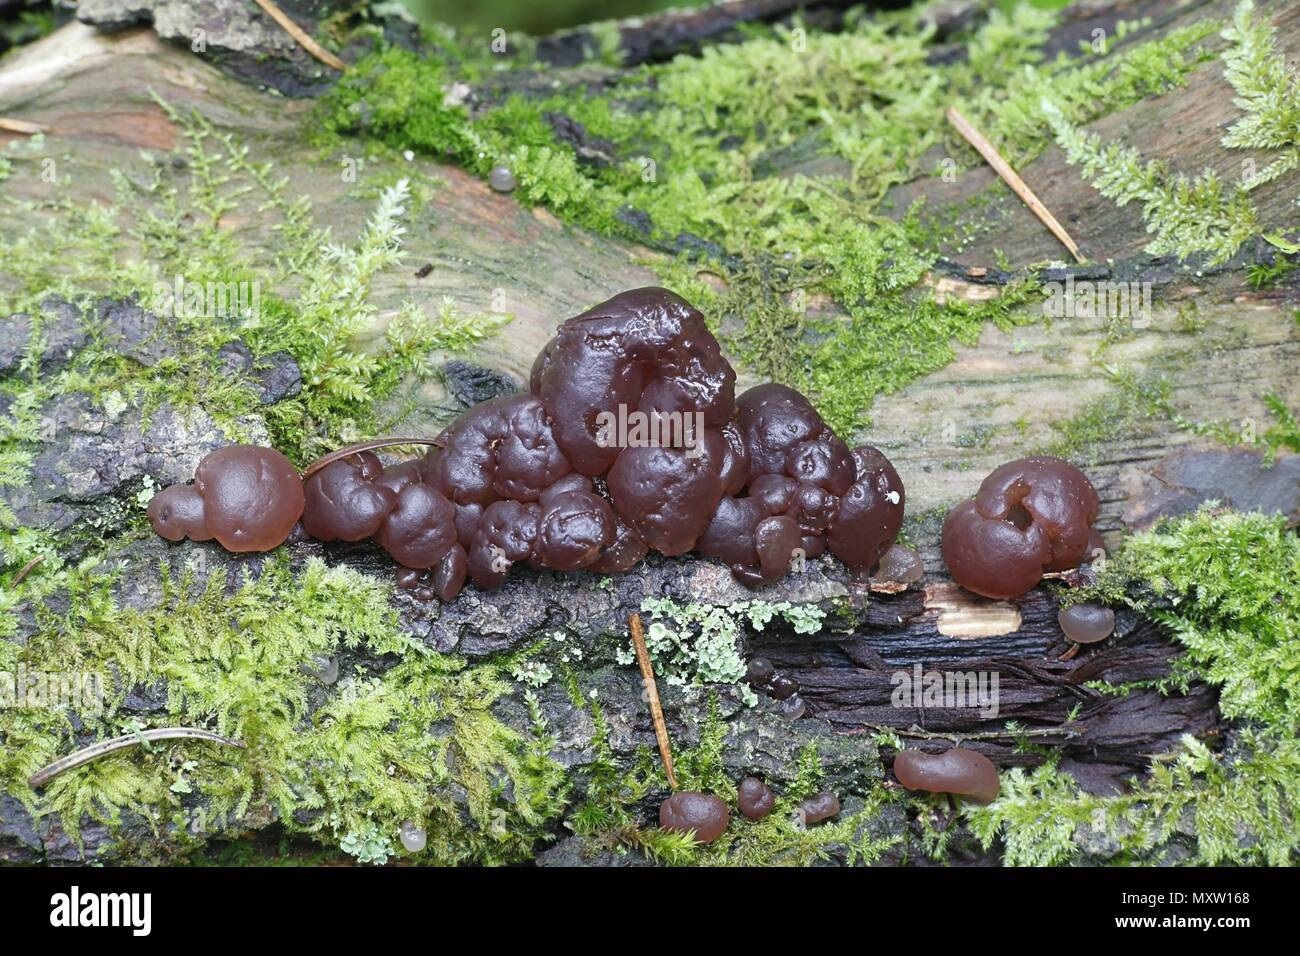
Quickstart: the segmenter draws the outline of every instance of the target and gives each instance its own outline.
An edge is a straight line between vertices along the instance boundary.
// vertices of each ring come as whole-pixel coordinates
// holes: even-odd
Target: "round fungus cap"
[[[954,748],[939,754],[931,754],[914,750],[903,751],[895,758],[893,770],[900,783],[909,790],[962,795],[987,804],[997,797],[1000,787],[998,772],[992,762],[983,754],[963,748]]]
[[[1076,643],[1083,644],[1095,643],[1104,640],[1113,633],[1115,626],[1115,616],[1112,609],[1097,604],[1076,604],[1058,611],[1058,623],[1067,637]]]
[[[273,449],[248,445],[233,445],[214,451],[201,460],[196,469],[194,487],[203,500],[206,525],[212,536],[226,549],[233,552],[257,552],[271,550],[284,542],[304,511],[305,499],[303,483],[293,465],[279,452]]]
[[[679,791],[668,797],[661,805],[659,814],[660,826],[666,830],[682,833],[693,833],[696,840],[701,843],[711,843],[724,833],[729,823],[729,810],[726,802],[717,796],[691,791]]]
[[[967,590],[994,599],[1016,598],[1036,586],[1044,573],[1072,569],[1086,558],[1099,508],[1099,496],[1085,475],[1069,462],[1048,455],[1006,462],[986,477],[973,498],[954,507],[945,520],[941,535],[942,555],[955,581]]]
[[[742,814],[748,819],[756,821],[763,819],[771,813],[775,805],[775,795],[769,786],[760,778],[751,776],[743,779],[737,789],[737,804]]]

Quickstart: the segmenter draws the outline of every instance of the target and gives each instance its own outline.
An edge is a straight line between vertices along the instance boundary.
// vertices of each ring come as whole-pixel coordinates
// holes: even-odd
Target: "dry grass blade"
[[[283,28],[300,45],[309,53],[322,62],[341,72],[347,70],[347,64],[321,46],[305,31],[271,0],[254,0],[257,4]]]
[[[27,135],[35,135],[47,132],[49,128],[41,124],[17,119],[0,117],[0,130]]]
[[[950,107],[947,113],[948,120],[971,146],[977,150],[986,161],[1030,209],[1066,247],[1077,261],[1083,262],[1084,258],[1073,240],[1055,217],[983,135],[954,107]]]
[[[639,667],[641,671],[660,753],[663,761],[667,778],[670,786],[674,790],[678,789],[671,749],[671,744],[658,694],[652,665],[646,644],[640,615],[635,613],[629,617],[629,625]]]
[[[372,451],[384,448],[414,445],[424,445],[436,447],[445,447],[443,442],[436,439],[406,438],[395,437],[377,439],[346,446],[329,453],[312,462],[301,472],[304,481],[320,470],[336,461],[361,452]]]
[[[245,750],[246,744],[199,728],[175,727],[152,729],[99,742],[77,751],[54,762],[31,776],[27,784],[33,788],[42,786],[58,775],[114,752],[148,742],[188,739],[201,740]]]

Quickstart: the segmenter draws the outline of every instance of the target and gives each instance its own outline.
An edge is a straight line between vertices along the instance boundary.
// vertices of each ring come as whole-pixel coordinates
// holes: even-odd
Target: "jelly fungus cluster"
[[[942,555],[955,581],[965,589],[992,599],[1007,599],[1021,596],[1039,583],[1045,573],[1066,571],[1077,567],[1101,545],[1100,536],[1092,529],[1099,512],[1099,498],[1090,481],[1079,469],[1062,459],[1045,456],[1020,459],[1001,465],[984,479],[974,497],[958,505],[948,514],[941,532]]]
[[[737,579],[751,588],[777,580],[797,561],[829,551],[856,573],[867,574],[889,550],[902,525],[904,488],[888,458],[871,446],[850,449],[829,429],[807,399],[788,387],[767,383],[735,397],[735,375],[697,309],[667,289],[646,288],[625,292],[562,324],[532,367],[529,393],[495,398],[470,408],[442,432],[425,458],[385,466],[371,450],[333,457],[302,482],[285,457],[270,449],[234,445],[202,460],[193,483],[170,487],[155,497],[148,511],[155,530],[171,540],[215,538],[230,551],[267,550],[286,540],[300,517],[304,532],[322,541],[375,541],[401,565],[397,583],[423,599],[453,599],[467,579],[483,589],[499,586],[515,563],[560,571],[624,572],[652,550],[671,556],[695,550],[726,562]],[[654,441],[666,429],[676,440]]]

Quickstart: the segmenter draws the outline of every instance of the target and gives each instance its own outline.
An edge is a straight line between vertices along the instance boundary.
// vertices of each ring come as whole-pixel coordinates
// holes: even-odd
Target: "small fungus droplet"
[[[750,820],[761,820],[771,813],[775,805],[775,796],[769,786],[760,778],[751,776],[743,779],[738,788],[737,801],[741,813]]]
[[[906,789],[968,796],[980,803],[988,803],[995,799],[1001,787],[996,768],[988,758],[977,752],[961,748],[954,748],[940,754],[930,754],[914,750],[902,751],[895,759],[893,770],[898,780]]]
[[[798,807],[806,824],[814,824],[838,815],[841,809],[841,805],[837,795],[826,790],[802,801]]]
[[[780,701],[779,705],[781,712],[787,719],[796,720],[802,717],[806,712],[806,703],[797,693],[784,700]]]
[[[489,185],[495,191],[502,193],[510,193],[516,188],[517,184],[516,178],[511,170],[502,164],[492,168],[489,174]]]
[[[773,677],[770,683],[770,693],[773,698],[780,701],[791,697],[798,693],[800,687],[798,681],[786,675],[782,674]]]
[[[729,822],[729,810],[727,804],[717,796],[691,791],[681,791],[671,795],[661,806],[659,816],[660,826],[666,830],[683,833],[693,832],[697,841],[701,843],[712,843],[725,831]]]
[[[774,675],[774,666],[770,660],[760,657],[755,657],[749,661],[747,668],[746,679],[749,684],[756,687],[766,685]]]
[[[1058,621],[1062,630],[1069,639],[1080,644],[1096,643],[1105,639],[1113,633],[1115,625],[1115,616],[1112,609],[1096,604],[1078,604],[1058,611]]]
[[[427,834],[425,830],[417,826],[413,822],[408,820],[403,823],[400,830],[400,840],[404,848],[411,853],[419,853],[425,849],[427,842]]]

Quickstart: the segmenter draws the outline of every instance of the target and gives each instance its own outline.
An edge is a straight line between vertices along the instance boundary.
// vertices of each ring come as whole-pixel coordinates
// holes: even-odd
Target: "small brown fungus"
[[[902,751],[895,759],[893,769],[898,780],[907,790],[954,794],[967,796],[981,803],[989,803],[997,797],[1000,787],[997,769],[987,757],[975,751],[962,748],[953,748],[938,755],[914,750]]]
[[[1078,468],[1060,458],[1045,456],[1014,460],[998,467],[983,480],[975,496],[951,509],[941,532],[942,555],[955,581],[965,589],[992,599],[1008,599],[1020,596],[1038,584],[1045,572],[1061,572],[1078,566],[1088,555],[1088,547],[1099,508],[1099,497],[1089,480]]]
[[[775,805],[775,795],[769,786],[760,778],[751,776],[743,779],[738,787],[737,796],[737,804],[742,814],[748,819],[755,821],[761,820],[771,813]]]
[[[303,482],[289,460],[273,449],[247,445],[233,445],[211,452],[198,463],[192,488],[194,494],[170,488],[159,494],[163,501],[149,512],[155,531],[173,540],[177,525],[184,525],[190,538],[205,533],[231,552],[257,552],[271,550],[285,541],[302,514],[305,502]],[[201,500],[201,509],[194,496]]]
[[[691,791],[679,791],[668,797],[661,805],[659,813],[660,826],[666,830],[682,833],[692,833],[699,843],[711,843],[723,834],[729,824],[729,810],[726,802],[717,796]]]
[[[1076,604],[1058,611],[1058,622],[1066,637],[1078,644],[1088,644],[1100,642],[1112,634],[1115,627],[1115,616],[1112,609],[1096,604]]]
[[[799,812],[805,824],[815,824],[838,815],[841,810],[841,805],[837,795],[827,790],[814,795],[802,801],[799,805]]]
[[[167,540],[179,541],[187,537],[193,541],[210,541],[213,536],[209,530],[206,522],[203,498],[192,484],[175,484],[161,491],[150,500],[147,510],[148,517],[155,531]]]
[[[924,565],[918,553],[914,550],[895,543],[882,557],[874,577],[882,581],[904,584],[911,584],[920,580],[924,575]]]

